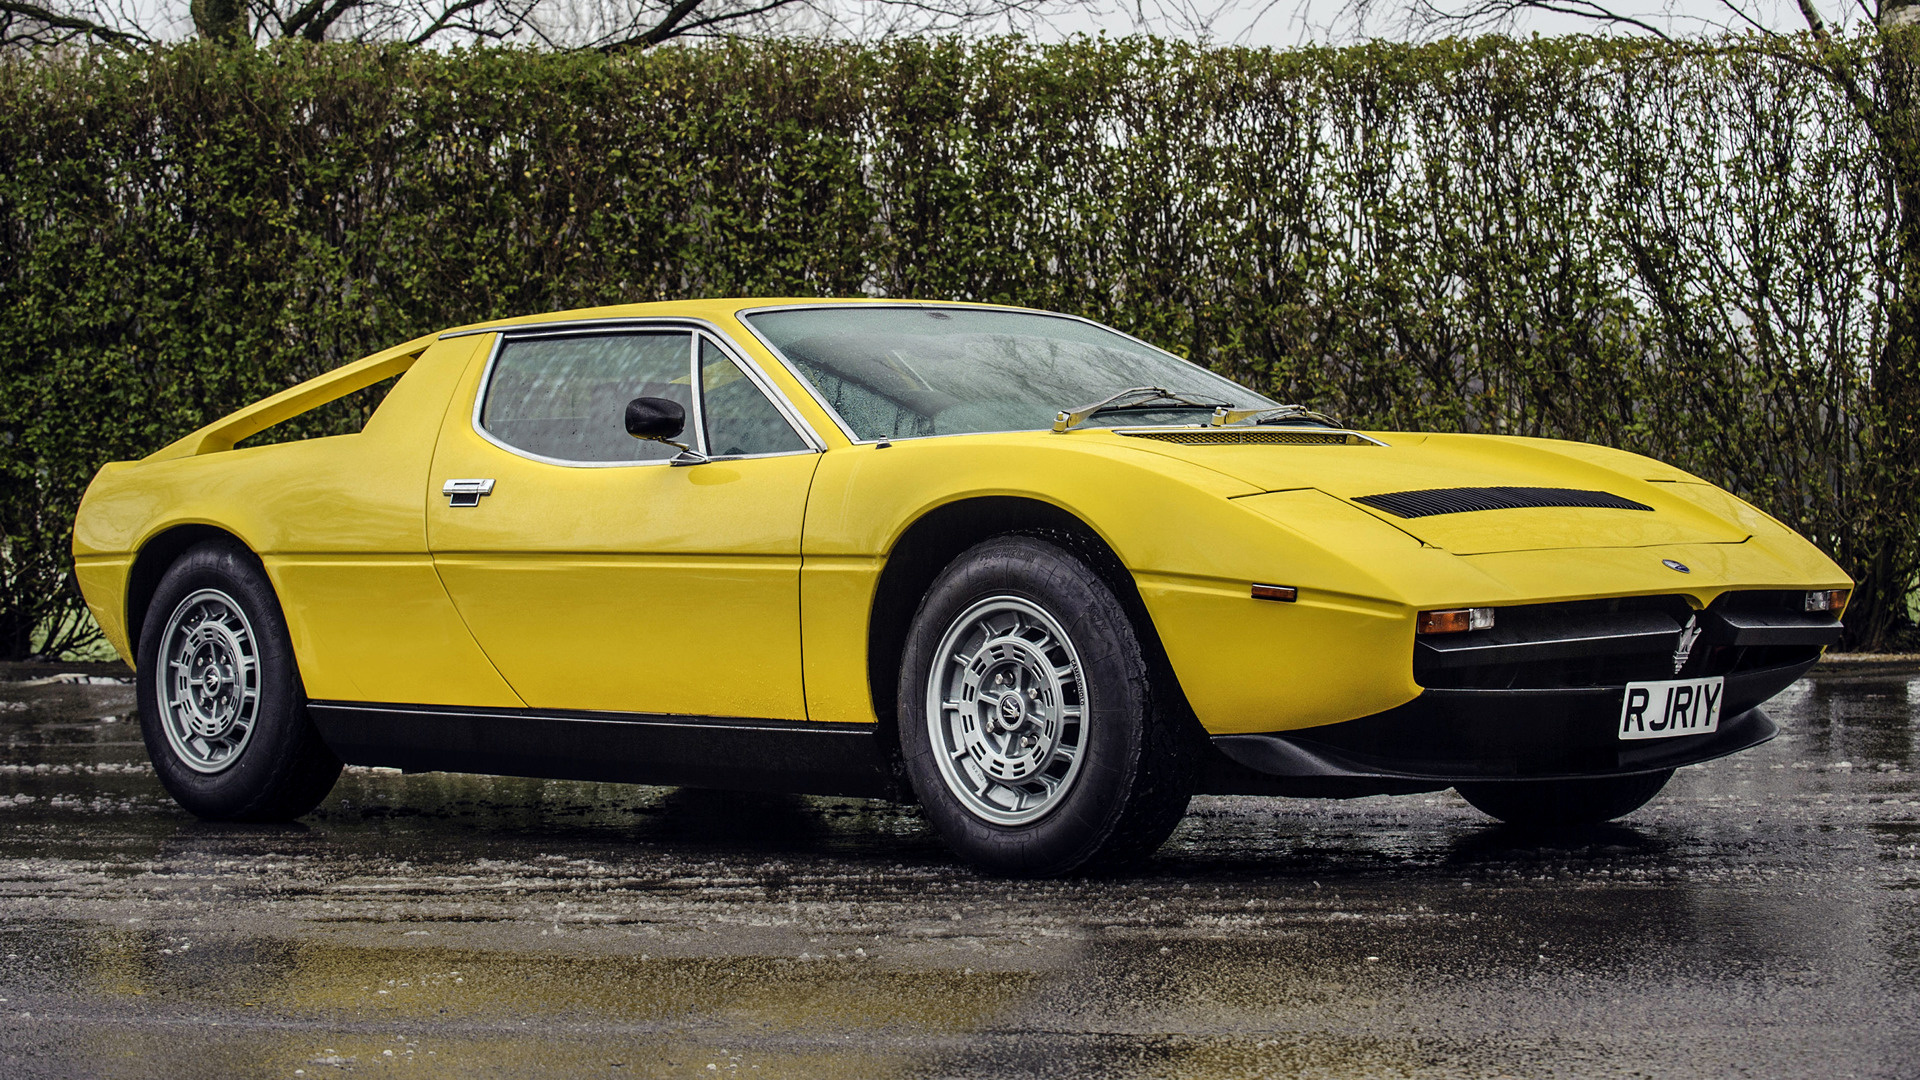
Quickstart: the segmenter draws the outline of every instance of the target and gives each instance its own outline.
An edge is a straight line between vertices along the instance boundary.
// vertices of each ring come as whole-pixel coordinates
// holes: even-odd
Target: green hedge
[[[71,624],[65,548],[76,498],[100,461],[141,455],[239,404],[381,347],[451,323],[600,303],[725,294],[881,294],[1012,302],[1084,313],[1359,424],[1568,436],[1646,451],[1726,484],[1814,537],[1881,595],[1905,595],[1915,571],[1914,508],[1863,502],[1862,476],[1915,464],[1885,460],[1868,372],[1884,341],[1896,267],[1885,163],[1830,83],[1799,65],[1733,51],[1603,39],[1489,40],[1278,53],[1129,40],[1042,47],[1016,41],[914,42],[872,48],[788,43],[662,49],[628,57],[289,45],[258,53],[192,46],[135,55],[70,55],[0,63],[0,523],[5,529],[0,656],[25,652],[36,628]],[[1903,628],[1884,619],[1865,644],[1884,644]]]

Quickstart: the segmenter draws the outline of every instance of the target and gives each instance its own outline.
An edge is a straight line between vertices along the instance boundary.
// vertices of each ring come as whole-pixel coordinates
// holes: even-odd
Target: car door
[[[807,493],[818,457],[815,441],[748,360],[699,327],[662,324],[502,333],[482,371],[456,396],[435,449],[428,514],[428,540],[438,571],[460,614],[509,685],[533,708],[804,720],[800,656],[799,593],[800,537]],[[681,447],[631,438],[624,427],[625,404],[640,396],[675,399],[689,416]]]

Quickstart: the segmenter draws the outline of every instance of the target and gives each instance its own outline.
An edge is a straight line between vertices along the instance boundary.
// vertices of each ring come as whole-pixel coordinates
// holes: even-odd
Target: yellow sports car
[[[313,809],[349,764],[916,799],[959,855],[995,873],[1051,874],[1141,857],[1163,842],[1195,792],[1341,797],[1457,788],[1472,805],[1509,822],[1547,824],[1610,820],[1646,803],[1677,768],[1763,743],[1776,729],[1759,708],[1835,643],[1851,581],[1828,557],[1773,518],[1681,469],[1601,446],[1528,438],[1351,430],[1302,406],[1282,404],[1094,321],[1039,311],[940,302],[760,300],[649,303],[485,323],[422,338],[350,364],[221,419],[139,461],[107,464],[91,484],[74,527],[77,574],[96,619],[138,674],[141,727],[162,784],[203,818],[286,819]],[[236,448],[271,425],[390,378],[393,386],[358,434]]]

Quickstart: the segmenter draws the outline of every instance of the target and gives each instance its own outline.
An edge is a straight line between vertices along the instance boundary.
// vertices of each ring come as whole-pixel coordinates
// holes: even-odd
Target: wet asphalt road
[[[912,809],[856,801],[351,770],[319,812],[292,828],[197,824],[166,799],[144,761],[127,685],[24,682],[74,668],[1,667],[0,796],[0,1077],[591,1077],[1920,1076],[1920,664],[1825,665],[1770,707],[1786,733],[1766,748],[1680,773],[1661,798],[1620,825],[1543,839],[1494,826],[1451,794],[1334,802],[1205,797],[1150,866],[1126,878],[1033,883],[986,880],[955,866]]]

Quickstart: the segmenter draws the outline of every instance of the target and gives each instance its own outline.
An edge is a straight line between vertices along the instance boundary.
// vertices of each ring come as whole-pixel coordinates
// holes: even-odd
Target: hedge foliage
[[[627,57],[301,45],[256,52],[189,46],[135,55],[75,55],[0,63],[0,524],[5,530],[0,655],[24,652],[33,628],[66,624],[68,527],[79,493],[102,460],[139,456],[229,409],[375,349],[452,323],[590,304],[725,294],[890,295],[1011,302],[1089,314],[1238,377],[1362,424],[1563,436],[1635,448],[1720,481],[1791,523],[1898,596],[1916,568],[1913,509],[1863,504],[1860,477],[1877,459],[1867,361],[1882,350],[1896,274],[1885,163],[1832,84],[1800,65],[1740,51],[1623,40],[1486,40],[1273,53],[1124,39],[1043,47],[1016,41],[921,41],[874,47],[786,43],[662,49]]]

